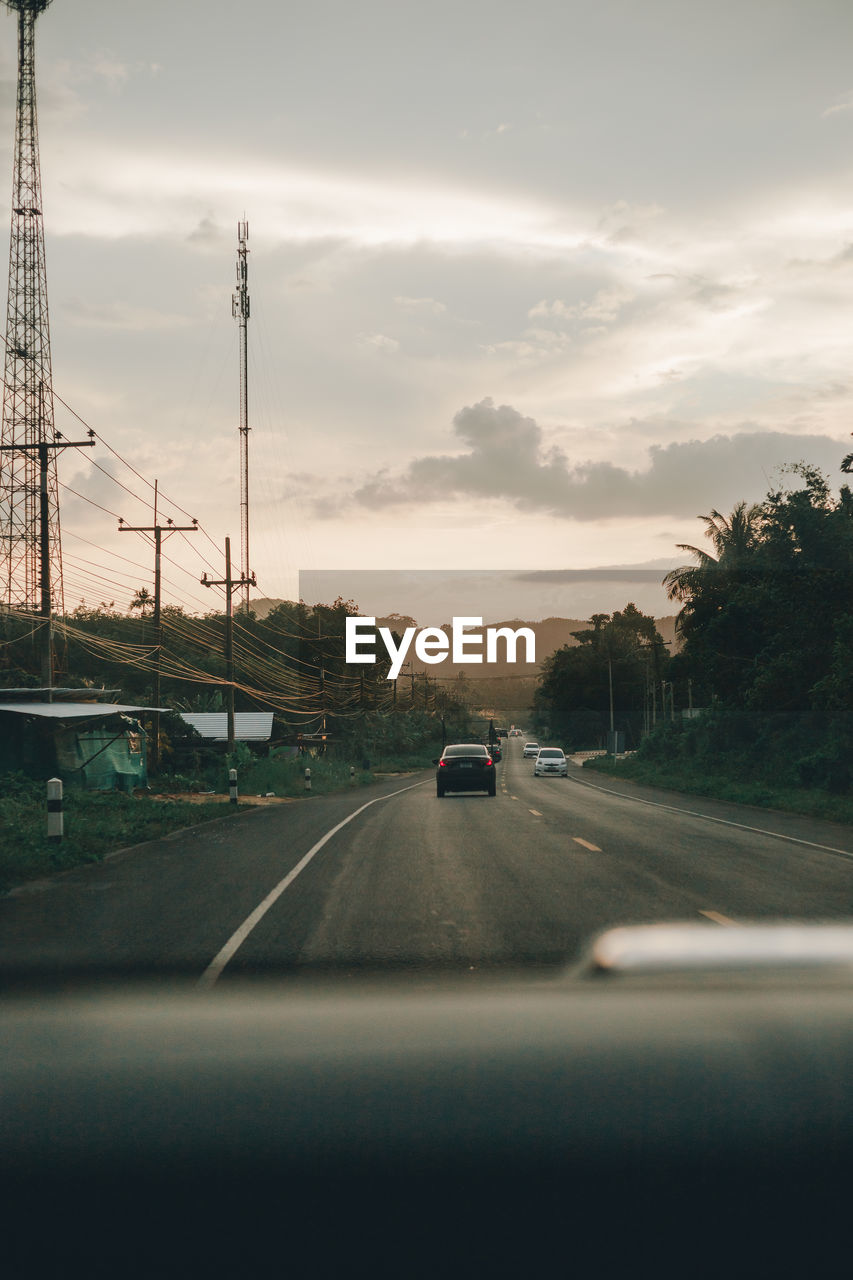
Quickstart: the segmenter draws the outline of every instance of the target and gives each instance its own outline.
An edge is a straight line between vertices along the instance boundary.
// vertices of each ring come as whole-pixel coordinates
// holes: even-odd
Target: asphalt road
[[[438,801],[432,773],[390,779],[377,787],[250,811],[232,819],[182,831],[0,898],[0,971],[28,967],[175,968],[211,983],[254,967],[357,971],[403,967],[426,971],[443,966],[472,973],[574,961],[591,937],[614,924],[699,919],[716,928],[772,917],[833,920],[853,918],[853,827],[637,787],[574,768],[569,779],[535,779],[518,739],[505,743],[497,796],[451,794]]]

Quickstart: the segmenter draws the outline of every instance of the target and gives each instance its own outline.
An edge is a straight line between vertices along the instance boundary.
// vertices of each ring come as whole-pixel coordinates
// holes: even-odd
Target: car
[[[534,758],[538,755],[540,748],[538,742],[530,741],[525,744],[523,751],[523,758]]]
[[[491,755],[494,762],[497,763],[501,761],[502,757],[502,748],[499,740],[497,740],[487,748]]]
[[[556,748],[541,748],[535,760],[534,767],[534,776],[541,776],[550,775],[568,777],[568,762],[562,749]]]
[[[522,730],[514,728],[509,731],[509,737],[522,737]]]
[[[448,792],[486,791],[489,796],[496,796],[496,773],[493,760],[488,748],[481,743],[460,743],[446,746],[440,758],[436,759],[436,793],[440,799]]]

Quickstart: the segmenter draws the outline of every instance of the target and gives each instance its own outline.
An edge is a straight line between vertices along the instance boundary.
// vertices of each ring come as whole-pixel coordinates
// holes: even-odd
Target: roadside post
[[[238,792],[237,769],[232,767],[229,771],[229,793],[230,803],[235,806],[238,802]]]
[[[61,842],[64,832],[63,784],[60,778],[52,778],[47,781],[47,836],[50,841],[56,843]]]
[[[351,764],[350,771],[350,781],[351,785],[355,785],[355,766]]]
[[[304,773],[304,789],[306,793],[311,793],[311,772],[310,767],[306,767]]]

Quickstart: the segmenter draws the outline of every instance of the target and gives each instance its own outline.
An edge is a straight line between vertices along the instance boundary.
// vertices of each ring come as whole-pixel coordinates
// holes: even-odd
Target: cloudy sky
[[[298,571],[352,568],[569,570],[683,561],[675,544],[702,540],[697,515],[763,496],[782,465],[806,458],[836,479],[853,424],[853,10],[846,0],[558,0],[361,0],[274,1],[158,0],[134,6],[100,0],[56,0],[37,22],[37,75],[55,389],[138,474],[103,447],[60,461],[67,603],[113,599],[124,608],[151,560],[141,538],[117,535],[115,515],[148,524],[152,480],[210,534],[170,539],[167,590],[194,610],[215,604],[197,583],[202,571],[221,573],[224,536],[239,548],[237,325],[231,315],[237,219],[249,219],[252,560],[262,595],[295,595]],[[0,196],[8,220],[14,119],[15,16],[1,11]],[[601,609],[624,606],[624,587],[602,575]],[[71,435],[73,419],[57,405],[57,426]]]

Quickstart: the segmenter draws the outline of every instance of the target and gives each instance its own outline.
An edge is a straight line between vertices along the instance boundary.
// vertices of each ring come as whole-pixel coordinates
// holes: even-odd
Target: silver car
[[[524,747],[523,752],[523,758],[534,758],[538,755],[540,748],[538,742],[527,742]]]
[[[568,777],[568,766],[566,756],[560,748],[543,748],[538,751],[534,766],[534,777],[550,775]]]

